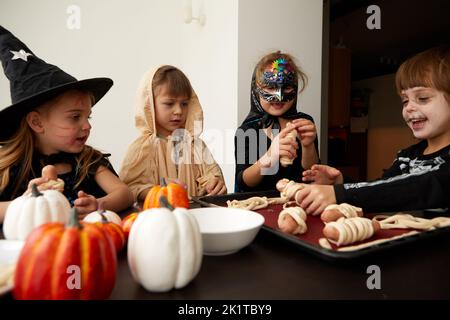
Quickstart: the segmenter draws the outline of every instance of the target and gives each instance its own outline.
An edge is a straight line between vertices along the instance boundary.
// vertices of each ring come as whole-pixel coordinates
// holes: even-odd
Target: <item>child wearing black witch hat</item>
[[[86,144],[91,128],[89,121],[92,106],[101,99],[114,83],[109,78],[93,78],[79,81],[55,66],[47,63],[40,59],[18,39],[7,30],[0,26],[0,56],[5,73],[10,81],[12,105],[0,111],[0,223],[11,200],[29,191],[32,183],[42,187],[49,179],[41,176],[42,167],[53,164],[59,179],[64,181],[64,194],[82,216],[96,210],[100,201],[105,209],[117,211],[130,207],[134,198],[128,188],[118,177],[105,155]]]
[[[266,190],[274,190],[277,182],[283,178],[300,182],[304,170],[319,162],[317,135],[312,116],[297,111],[297,95],[303,91],[307,82],[307,77],[297,66],[290,55],[278,51],[264,56],[257,64],[254,71],[251,84],[251,109],[243,123],[238,129],[235,136],[235,159],[236,163],[235,180],[235,192]]]

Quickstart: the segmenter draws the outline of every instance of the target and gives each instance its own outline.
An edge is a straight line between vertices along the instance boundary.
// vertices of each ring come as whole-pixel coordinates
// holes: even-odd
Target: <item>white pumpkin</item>
[[[58,222],[67,223],[69,219],[70,203],[61,192],[54,190],[39,191],[35,185],[33,185],[31,194],[21,196],[13,200],[9,205],[6,212],[3,227],[3,232],[6,239],[11,240],[24,240],[34,228],[48,222]]]
[[[154,208],[141,212],[138,216],[131,229],[128,242],[128,262],[133,278],[149,291],[160,292],[168,291],[174,288],[178,289],[187,285],[199,272],[202,260],[202,241],[199,227],[195,217],[184,208],[177,208],[172,211],[166,208]]]
[[[98,210],[90,213],[84,217],[83,221],[90,223],[102,222],[103,218],[102,217],[102,214],[108,222],[114,223],[120,226],[122,221],[119,215],[112,211],[100,209]]]

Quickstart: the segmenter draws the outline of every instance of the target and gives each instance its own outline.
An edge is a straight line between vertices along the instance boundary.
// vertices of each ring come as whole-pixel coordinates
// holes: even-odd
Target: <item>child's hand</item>
[[[78,195],[78,197],[74,202],[74,206],[77,210],[79,218],[79,219],[83,219],[86,215],[98,209],[98,204],[97,199],[93,196],[88,194],[83,191],[79,191],[77,195]]]
[[[315,164],[310,169],[303,172],[303,176],[302,180],[306,182],[311,182],[314,184],[330,185],[335,184],[343,184],[343,177],[341,172],[336,168],[325,165],[321,165]]]
[[[226,187],[223,181],[217,177],[214,177],[213,179],[209,181],[205,188],[208,193],[207,196],[211,196],[221,194],[225,194],[227,191]]]
[[[317,136],[316,126],[315,125],[312,121],[305,119],[296,119],[291,122],[297,126],[297,130],[298,136],[303,147],[307,147],[311,146],[314,142]]]
[[[292,125],[294,126],[284,128],[273,140],[269,149],[266,154],[261,157],[260,161],[260,165],[264,168],[270,167],[283,156],[293,159],[297,156],[298,143],[295,141],[287,137],[287,134],[291,131],[296,129],[299,125]]]
[[[336,203],[336,199],[333,186],[325,185],[305,185],[305,187],[296,193],[295,198],[296,202],[304,209],[307,214],[317,215],[322,213],[323,211],[328,205]]]

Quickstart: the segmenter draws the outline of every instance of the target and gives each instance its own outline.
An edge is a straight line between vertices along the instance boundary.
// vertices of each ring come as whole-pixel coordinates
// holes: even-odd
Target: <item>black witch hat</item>
[[[113,81],[108,78],[93,78],[79,81],[56,66],[47,63],[38,57],[23,43],[10,32],[0,25],[0,57],[5,74],[10,82],[10,88],[12,104],[0,111],[0,143],[10,139],[17,130],[23,117],[35,108],[44,103],[71,89],[75,89],[92,92],[95,100],[94,104],[100,100],[113,85]]]

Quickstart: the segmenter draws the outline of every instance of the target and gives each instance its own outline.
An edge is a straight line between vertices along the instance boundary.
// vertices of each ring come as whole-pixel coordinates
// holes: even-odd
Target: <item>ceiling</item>
[[[443,44],[450,44],[450,0],[375,0],[371,1],[361,0],[330,0],[330,46],[335,46],[340,42],[352,51],[352,80],[358,80],[378,76],[395,72],[403,61],[410,56],[428,48]],[[366,25],[366,21],[372,15],[366,12],[368,5],[379,5],[380,11],[381,30],[369,30]]]

